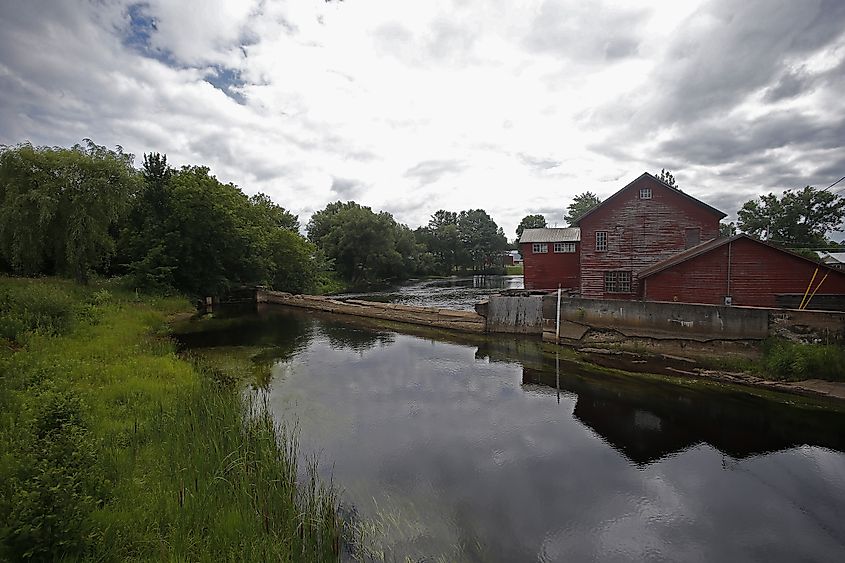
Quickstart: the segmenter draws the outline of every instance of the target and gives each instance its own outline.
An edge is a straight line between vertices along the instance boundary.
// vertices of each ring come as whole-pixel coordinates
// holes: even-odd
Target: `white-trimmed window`
[[[612,293],[631,293],[631,271],[609,271],[604,273],[605,288],[605,292]]]
[[[595,231],[595,251],[606,251],[608,246],[607,243],[607,231]]]
[[[652,189],[650,188],[641,188],[639,191],[639,198],[642,199],[652,199]]]
[[[532,252],[536,254],[539,253],[548,253],[548,244],[544,243],[533,243],[532,246]]]
[[[571,242],[559,242],[554,244],[554,253],[573,253],[576,251],[576,247],[575,243]]]

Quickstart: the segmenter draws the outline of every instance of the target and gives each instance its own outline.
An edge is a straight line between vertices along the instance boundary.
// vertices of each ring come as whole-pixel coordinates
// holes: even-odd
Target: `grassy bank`
[[[263,404],[250,403],[241,392],[241,382],[219,377],[216,369],[179,357],[167,336],[169,316],[187,311],[189,305],[181,299],[138,298],[112,284],[84,287],[57,280],[28,280],[0,278],[0,560],[182,560],[186,561],[253,560],[313,561],[337,559],[338,541],[335,495],[312,476],[297,476],[295,437],[276,425]]]

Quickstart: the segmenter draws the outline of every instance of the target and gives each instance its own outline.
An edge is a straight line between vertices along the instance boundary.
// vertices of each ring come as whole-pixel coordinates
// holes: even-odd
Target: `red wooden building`
[[[556,289],[559,285],[563,288],[579,288],[579,274],[580,228],[554,228],[524,229],[519,242],[521,254],[523,259],[525,289]]]
[[[638,298],[641,293],[639,271],[698,244],[719,237],[719,222],[726,214],[659,180],[650,174],[644,173],[576,221],[581,230],[580,261],[580,288],[582,297],[631,299]]]
[[[815,292],[807,308],[845,310],[845,272],[744,235],[729,238],[719,237],[719,222],[725,214],[645,172],[578,220],[574,229],[526,229],[520,239],[524,262],[525,288],[533,289],[579,288],[582,298],[621,299],[771,307],[798,308],[807,293]]]
[[[845,272],[833,268],[742,234],[729,238],[721,238],[704,243],[638,272],[642,283],[642,299],[654,301],[674,301],[723,305],[727,304],[748,306],[798,308],[808,289],[815,292],[807,308],[816,309],[842,309],[845,296]]]

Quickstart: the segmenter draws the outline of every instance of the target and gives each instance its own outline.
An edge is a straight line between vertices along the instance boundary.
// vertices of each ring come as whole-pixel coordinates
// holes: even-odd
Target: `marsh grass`
[[[141,298],[112,284],[84,288],[56,280],[0,280],[0,323],[9,329],[2,336],[6,345],[0,347],[0,560],[42,560],[321,561],[338,559],[340,541],[336,492],[319,481],[313,464],[300,473],[295,433],[277,425],[263,401],[242,392],[243,383],[233,377],[217,378],[213,366],[181,358],[167,336],[167,317],[187,309],[188,304],[178,298]]]

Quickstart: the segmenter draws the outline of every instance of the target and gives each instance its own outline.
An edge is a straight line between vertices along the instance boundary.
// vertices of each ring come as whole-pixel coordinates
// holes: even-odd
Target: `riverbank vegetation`
[[[508,243],[501,228],[481,209],[453,212],[437,211],[428,226],[413,231],[395,220],[390,213],[374,211],[355,202],[335,202],[314,214],[307,226],[308,237],[301,236],[299,218],[261,193],[249,197],[234,184],[221,183],[205,166],[170,167],[164,154],[144,154],[142,169],[135,169],[134,157],[119,146],[112,150],[88,140],[71,148],[22,145],[0,147],[0,271],[18,275],[61,275],[85,283],[92,276],[128,276],[134,288],[153,293],[185,294],[194,298],[222,294],[241,286],[260,285],[295,293],[322,293],[342,290],[349,285],[364,285],[425,275],[451,275],[456,272],[503,273],[502,257]]]
[[[241,382],[220,376],[213,364],[181,358],[167,335],[167,318],[190,309],[184,298],[139,297],[114,283],[92,283],[86,286],[54,279],[0,279],[0,560],[254,560],[336,560],[340,549],[335,492],[317,482],[313,468],[303,476],[298,464],[295,434],[276,425],[263,403],[243,398]]]

